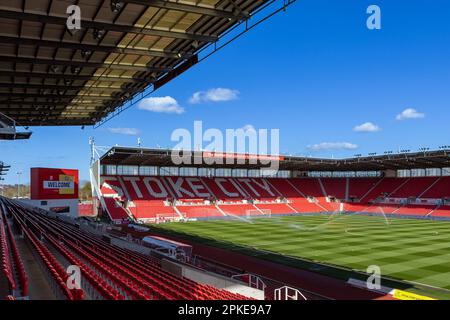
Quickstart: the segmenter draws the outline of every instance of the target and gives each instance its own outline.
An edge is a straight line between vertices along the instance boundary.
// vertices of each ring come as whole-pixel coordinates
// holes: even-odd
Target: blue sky
[[[280,129],[280,153],[329,157],[343,157],[404,148],[415,150],[423,146],[436,147],[449,144],[450,92],[449,88],[450,78],[450,2],[445,0],[388,0],[345,0],[300,0],[286,11],[274,17],[154,93],[152,97],[170,97],[156,104],[159,108],[172,107],[171,111],[183,109],[183,113],[154,112],[133,107],[111,121],[96,129],[75,127],[48,128],[42,127],[31,128],[34,133],[31,141],[0,142],[0,160],[12,165],[11,173],[6,178],[6,183],[17,183],[16,171],[23,171],[25,182],[29,177],[29,168],[34,166],[79,168],[81,179],[88,179],[89,151],[88,138],[94,136],[97,144],[104,146],[120,145],[135,146],[140,136],[144,147],[170,147],[175,145],[170,139],[172,131],[178,128],[192,129],[194,120],[203,120],[205,128],[217,128],[223,130],[251,125],[257,128]],[[368,30],[366,26],[366,8],[373,3],[382,9],[382,30]],[[113,128],[128,128],[138,130],[138,135],[112,133]],[[398,120],[397,116],[407,109],[415,109],[406,113],[413,119]],[[375,132],[356,132],[354,127],[363,125]],[[195,92],[202,92],[200,104],[191,101]],[[204,94],[209,90],[218,88],[229,89],[215,94]],[[218,97],[229,101],[210,101]],[[155,108],[155,101],[146,105]],[[368,122],[379,128],[374,129]]]

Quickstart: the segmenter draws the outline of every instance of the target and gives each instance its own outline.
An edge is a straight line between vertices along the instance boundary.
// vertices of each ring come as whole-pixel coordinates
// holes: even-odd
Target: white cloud
[[[237,100],[240,94],[238,90],[234,90],[225,88],[215,88],[205,91],[201,91],[194,93],[192,97],[188,100],[192,104],[197,104],[209,102],[223,102],[228,101]]]
[[[358,148],[358,145],[352,143],[346,142],[324,142],[319,144],[309,145],[307,147],[308,149],[314,151],[318,151],[337,150],[354,150]]]
[[[381,130],[381,128],[377,125],[371,122],[367,122],[365,123],[364,123],[355,127],[354,127],[353,131],[358,132],[377,132]]]
[[[179,114],[184,113],[185,110],[178,104],[177,100],[169,96],[163,97],[154,97],[148,98],[141,100],[138,106],[139,109],[153,112],[164,113],[172,113]]]
[[[137,135],[141,132],[137,129],[135,128],[108,128],[108,131],[115,134],[132,135]]]
[[[402,120],[417,119],[421,119],[425,117],[425,114],[417,111],[418,110],[411,108],[407,108],[409,109],[406,109],[395,118],[398,120]]]

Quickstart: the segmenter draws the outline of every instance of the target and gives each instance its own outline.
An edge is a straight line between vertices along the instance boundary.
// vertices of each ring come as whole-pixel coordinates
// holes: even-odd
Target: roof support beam
[[[22,99],[31,98],[55,99],[72,98],[70,99],[78,98],[82,99],[83,98],[97,98],[107,100],[115,98],[110,95],[87,94],[83,95],[67,95],[43,94],[39,94],[17,93],[0,93],[0,97],[5,97],[9,99],[18,98]],[[4,102],[0,100],[0,103]]]
[[[7,108],[4,110],[10,113],[13,112],[19,113],[20,112],[27,111],[27,113],[37,115],[42,115],[46,113],[65,111],[77,111],[78,113],[83,112],[83,113],[96,112],[99,107],[102,107],[98,105],[87,106],[81,105],[72,105],[68,106],[62,105],[58,105],[60,106],[56,106],[52,109],[48,108],[42,108],[38,110],[31,108]]]
[[[152,36],[162,37],[205,42],[215,42],[218,38],[217,36],[203,35],[179,32],[161,30],[135,27],[134,26],[115,23],[109,23],[86,20],[81,20],[81,28],[87,28],[119,32],[141,34]],[[67,17],[60,17],[41,14],[20,12],[4,10],[0,10],[0,18],[14,19],[45,23],[65,26],[67,21]]]
[[[162,9],[174,10],[178,11],[198,14],[211,16],[221,18],[232,20],[237,20],[246,18],[249,16],[242,13],[237,15],[233,14],[232,12],[223,10],[189,4],[160,0],[122,0],[123,2],[137,4],[149,7],[154,7]]]
[[[99,45],[87,44],[71,42],[63,42],[51,40],[46,40],[18,37],[0,36],[0,43],[20,45],[40,46],[60,49],[63,48],[77,50],[85,50],[109,53],[126,54],[153,57],[157,57],[175,59],[179,59],[183,57],[174,52],[167,52],[155,50],[150,50],[130,48],[123,48],[115,46]]]
[[[0,76],[14,77],[33,78],[46,79],[69,80],[76,80],[83,81],[96,80],[98,79],[103,81],[136,82],[144,83],[147,82],[145,79],[133,77],[127,77],[104,75],[95,76],[87,75],[66,74],[48,73],[24,72],[6,71],[0,70]]]
[[[80,90],[86,90],[91,91],[95,90],[104,91],[116,92],[131,91],[124,88],[105,87],[91,86],[86,86],[80,85],[82,86],[63,85],[41,84],[16,83],[0,83],[0,88],[9,88],[16,89],[14,88],[37,89],[61,90],[65,91]]]
[[[84,106],[102,106],[104,107],[103,101],[97,101],[99,102],[92,101],[88,102],[84,101],[81,105],[80,102],[75,103],[73,104],[72,105],[70,101],[49,101],[45,102],[39,101],[41,102],[31,101],[19,101],[19,102],[12,100],[2,100],[4,101],[0,101],[0,105],[17,106],[17,105],[24,106],[32,106],[36,107],[45,106],[71,106],[75,105]]]
[[[157,67],[129,65],[121,64],[108,64],[92,62],[76,61],[53,59],[46,59],[38,58],[22,57],[8,56],[0,55],[0,60],[3,62],[24,63],[49,65],[72,66],[91,68],[97,69],[102,68],[115,69],[119,70],[132,71],[157,72],[169,72],[172,68],[161,68]]]

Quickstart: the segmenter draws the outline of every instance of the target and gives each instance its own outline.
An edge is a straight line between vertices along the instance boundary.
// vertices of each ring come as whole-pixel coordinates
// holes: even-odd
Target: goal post
[[[157,214],[155,220],[156,224],[160,224],[177,221],[179,220],[179,216],[175,214]]]
[[[272,211],[269,209],[262,209],[256,210],[258,209],[253,209],[251,210],[246,210],[246,217],[248,218],[260,216],[269,217],[273,216],[272,215]]]

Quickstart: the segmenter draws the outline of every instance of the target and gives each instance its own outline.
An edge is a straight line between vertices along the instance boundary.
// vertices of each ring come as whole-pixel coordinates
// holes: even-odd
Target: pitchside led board
[[[55,200],[74,199],[78,199],[79,194],[78,190],[79,190],[78,170],[66,169],[42,168],[31,168],[31,200]]]

